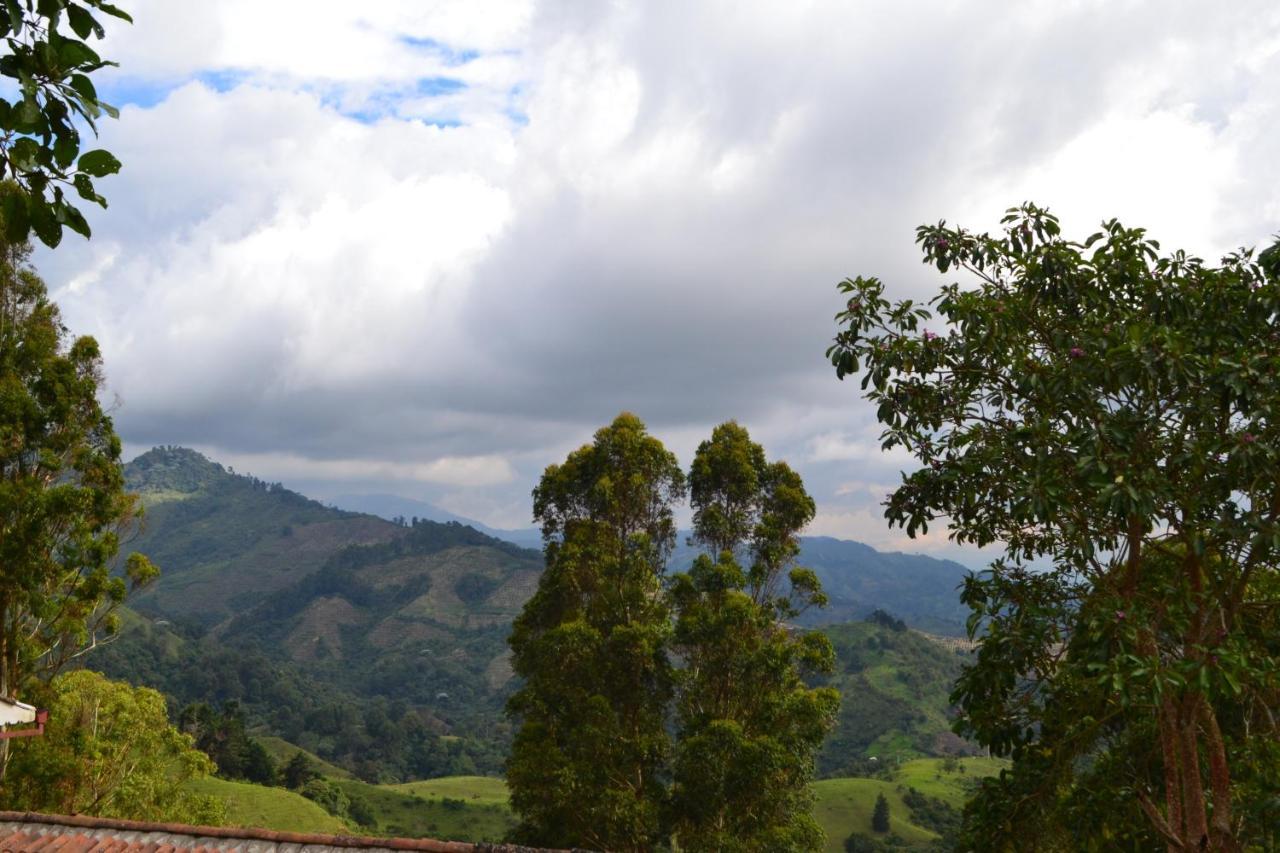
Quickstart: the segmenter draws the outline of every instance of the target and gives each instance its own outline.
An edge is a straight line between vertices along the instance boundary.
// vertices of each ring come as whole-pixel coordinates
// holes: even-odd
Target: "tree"
[[[303,752],[297,751],[285,765],[281,773],[281,780],[285,787],[296,790],[303,788],[311,779],[319,778],[320,774],[314,767],[312,763]]]
[[[881,833],[887,833],[890,829],[890,809],[889,804],[883,793],[877,795],[871,821],[871,827],[874,832]]]
[[[812,571],[795,567],[799,531],[812,519],[815,507],[798,476],[784,463],[767,464],[763,450],[742,427],[732,422],[720,425],[698,449],[690,474],[695,539],[715,553],[700,555],[689,572],[672,577],[669,591],[675,613],[673,649],[684,665],[679,675],[676,708],[677,729],[671,798],[671,828],[683,848],[694,850],[806,850],[821,847],[823,834],[812,815],[812,779],[816,753],[835,720],[839,698],[832,688],[808,688],[803,678],[832,668],[835,653],[823,634],[793,630],[785,621],[826,600]],[[745,572],[738,562],[738,555],[749,561]]]
[[[917,231],[925,261],[944,273],[954,269],[971,275],[971,286],[947,285],[933,301],[940,325],[928,329],[933,312],[906,300],[890,305],[877,278],[848,279],[839,286],[848,299],[829,357],[839,377],[857,373],[882,425],[884,448],[905,447],[921,464],[888,499],[886,517],[912,535],[945,516],[954,541],[1005,548],[989,570],[966,581],[962,598],[972,609],[970,634],[981,639],[977,656],[957,684],[958,730],[1014,761],[1012,771],[986,783],[966,812],[967,849],[1110,845],[1123,838],[1140,847],[1229,851],[1274,841],[1280,758],[1280,648],[1275,641],[1280,587],[1280,481],[1275,475],[1280,439],[1280,251],[1236,252],[1214,267],[1182,252],[1165,253],[1142,231],[1111,221],[1082,244],[1063,239],[1057,218],[1031,204],[1008,212],[1001,235],[977,234],[940,223]]]
[[[662,590],[662,573],[676,536],[671,504],[684,494],[684,477],[675,459],[633,414],[624,414],[596,433],[593,443],[571,453],[563,464],[548,466],[534,494],[534,514],[542,527],[546,567],[537,589],[514,624],[510,639],[514,670],[525,682],[509,701],[508,711],[520,721],[506,769],[513,807],[522,819],[514,837],[529,844],[629,851],[651,850],[661,833],[660,816],[669,743],[664,724],[673,681],[666,648],[671,629],[669,609]]]
[[[111,573],[121,531],[141,514],[134,496],[125,492],[119,439],[98,399],[101,383],[101,359],[97,343],[89,336],[71,339],[41,281],[29,264],[30,245],[0,242],[0,567],[0,696],[21,697],[36,679],[48,679],[67,663],[114,635],[118,626],[115,611],[129,591],[154,578],[157,569],[139,554],[129,556],[120,574]],[[0,196],[9,198],[14,189],[0,184]]]
[[[343,790],[331,780],[318,777],[312,777],[302,786],[300,793],[305,797],[315,802],[331,814],[340,818],[346,818],[351,803],[349,798]]]
[[[213,771],[213,763],[195,747],[190,738],[168,723],[164,698],[156,691],[109,680],[95,672],[82,670],[61,674],[43,689],[51,712],[44,736],[16,741],[11,758],[11,778],[22,784],[6,784],[0,791],[0,801],[5,809],[153,821],[217,824],[225,817],[221,803],[213,798],[191,794],[183,783]]]
[[[19,189],[3,196],[4,237],[11,243],[24,243],[31,232],[52,249],[60,242],[64,226],[88,238],[91,229],[80,211],[68,200],[71,190],[84,200],[106,207],[106,200],[97,193],[93,181],[119,171],[120,161],[101,148],[82,153],[81,124],[96,133],[96,122],[104,113],[114,118],[119,114],[114,107],[100,100],[89,75],[115,63],[102,60],[88,44],[90,37],[104,38],[100,16],[132,21],[124,11],[102,0],[4,0],[0,13],[0,33],[9,52],[0,57],[0,74],[10,79],[16,92],[15,100],[0,98],[0,180],[15,180]]]
[[[204,702],[186,706],[179,714],[177,723],[180,730],[192,737],[196,746],[214,761],[219,775],[229,779],[241,779],[264,785],[275,785],[278,777],[274,760],[260,742],[247,734],[240,705],[234,699],[224,704],[220,713]]]

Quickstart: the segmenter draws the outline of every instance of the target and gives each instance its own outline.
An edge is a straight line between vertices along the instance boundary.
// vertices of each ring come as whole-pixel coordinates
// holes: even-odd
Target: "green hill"
[[[183,448],[155,448],[125,465],[126,486],[140,495],[146,512],[141,532],[126,547],[148,555],[163,571],[157,583],[131,600],[132,607],[172,618],[212,625],[319,569],[334,553],[348,546],[389,541],[403,534],[405,529],[382,519],[334,510],[275,484],[232,473],[194,451]]]
[[[502,706],[512,686],[506,638],[512,620],[536,587],[541,556],[458,523],[421,522],[408,526],[327,507],[274,484],[232,472],[189,449],[155,448],[128,464],[125,476],[147,505],[146,526],[130,547],[148,554],[163,571],[153,587],[132,599],[123,637],[95,655],[91,664],[113,676],[162,689],[179,708],[189,702],[239,703],[248,724],[367,782],[392,783],[408,779],[500,772],[511,733]],[[829,680],[845,696],[838,727],[819,760],[821,776],[866,774],[872,757],[901,759],[963,751],[965,745],[948,732],[947,695],[962,658],[912,631],[862,622],[823,627],[837,649],[840,670]],[[863,545],[806,538],[804,558],[816,568],[847,612],[873,604],[910,603],[928,624],[945,622],[943,600],[952,608],[960,567],[938,561],[879,554]],[[690,553],[674,556],[673,569]]]
[[[916,759],[882,772],[880,778],[831,778],[815,783],[816,799],[814,813],[827,835],[826,850],[835,853],[844,850],[844,841],[852,834],[884,839],[871,830],[871,819],[877,796],[883,793],[890,806],[890,835],[897,836],[909,848],[934,848],[943,841],[941,823],[958,821],[964,803],[981,777],[995,774],[1008,765],[1006,760],[973,757],[958,759]]]
[[[327,812],[317,804],[289,790],[215,778],[205,778],[187,783],[195,793],[213,796],[227,803],[227,825],[287,831],[335,834],[350,834],[350,829],[343,821]]]
[[[396,785],[374,785],[354,780],[341,781],[337,783],[352,801],[359,799],[368,806],[375,819],[374,831],[378,834],[406,837],[429,837],[444,840],[461,840],[479,842],[498,842],[515,826],[515,818],[508,805],[502,780],[485,777],[467,776]]]
[[[353,778],[350,771],[326,761],[318,756],[293,744],[281,738],[268,735],[256,735],[255,739],[259,741],[272,757],[278,767],[284,767],[300,752],[317,772],[325,777],[333,779],[348,779]]]
[[[826,681],[840,690],[842,699],[838,721],[817,761],[820,776],[848,776],[870,773],[878,762],[974,751],[972,746],[950,732],[950,690],[964,662],[965,653],[950,649],[915,631],[886,620],[845,623],[822,628],[837,652],[837,672]]]

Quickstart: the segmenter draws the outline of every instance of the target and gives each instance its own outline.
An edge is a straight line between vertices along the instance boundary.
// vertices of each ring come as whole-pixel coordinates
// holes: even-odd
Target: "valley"
[[[126,476],[146,506],[145,526],[125,547],[147,553],[163,570],[157,583],[131,600],[121,638],[95,654],[91,664],[111,676],[162,690],[176,709],[196,702],[234,711],[281,768],[298,751],[356,807],[336,817],[293,791],[218,778],[197,783],[227,802],[231,820],[278,828],[329,827],[333,819],[370,833],[497,840],[513,825],[500,777],[512,732],[502,708],[513,687],[506,638],[511,621],[534,590],[542,568],[541,554],[459,523],[417,519],[404,523],[322,505],[278,485],[235,473],[184,448],[157,448],[127,465]],[[948,694],[966,654],[915,628],[954,637],[961,617],[953,592],[966,570],[950,562],[879,552],[857,543],[817,537],[803,539],[801,562],[814,568],[831,594],[831,606],[808,622],[829,636],[837,655],[836,672],[820,680],[837,688],[843,697],[838,722],[819,756],[816,814],[830,838],[840,842],[869,814],[876,793],[885,792],[895,806],[895,833],[907,843],[929,844],[938,834],[910,822],[896,775],[974,750],[951,732]],[[683,543],[670,560],[673,568],[691,562],[696,551]],[[958,791],[959,780],[948,779],[929,796]]]

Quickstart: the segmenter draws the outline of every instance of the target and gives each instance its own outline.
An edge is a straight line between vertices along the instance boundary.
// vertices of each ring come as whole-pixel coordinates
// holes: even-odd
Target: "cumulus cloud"
[[[879,452],[874,414],[823,363],[842,276],[879,274],[897,295],[925,296],[940,283],[917,264],[913,226],[942,218],[990,228],[1004,208],[1030,197],[1059,210],[1070,233],[1086,234],[1104,217],[1119,216],[1206,257],[1274,233],[1280,209],[1273,129],[1280,120],[1280,14],[1271,4],[1186,2],[957,4],[801,3],[781,14],[773,4],[297,2],[137,0],[134,27],[114,27],[106,53],[123,64],[106,88],[126,107],[102,138],[126,168],[103,186],[113,207],[93,217],[94,238],[38,257],[73,327],[102,340],[120,428],[132,446],[188,442],[224,458],[251,461],[256,474],[338,493],[356,483],[434,500],[498,526],[527,523],[527,495],[539,472],[624,408],[638,413],[686,459],[715,422],[734,417],[804,474],[821,507],[817,531],[887,543],[877,497],[849,482],[894,483],[909,458]]]

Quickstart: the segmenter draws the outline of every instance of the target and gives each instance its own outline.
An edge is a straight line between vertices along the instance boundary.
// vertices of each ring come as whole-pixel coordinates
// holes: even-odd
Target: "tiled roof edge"
[[[200,826],[172,823],[156,823],[76,815],[60,815],[0,810],[0,822],[65,826],[80,828],[151,832],[200,837],[258,840],[289,844],[358,848],[377,848],[435,853],[543,853],[542,849],[509,845],[421,839],[326,835],[250,828]],[[567,851],[550,851],[550,853],[567,853]]]

